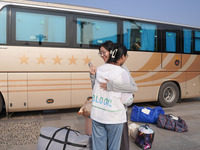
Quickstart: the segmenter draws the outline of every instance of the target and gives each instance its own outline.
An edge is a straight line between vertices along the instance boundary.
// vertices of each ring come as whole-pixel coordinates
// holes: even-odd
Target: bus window
[[[117,22],[106,21],[89,19],[79,18],[77,18],[77,44],[97,45],[99,45],[104,42],[108,40],[109,40],[115,43],[117,42]]]
[[[1,10],[0,15],[0,44],[6,44],[7,40],[6,42],[7,36],[6,32],[7,28],[6,30],[7,22],[7,8],[3,8],[5,9]]]
[[[200,50],[200,32],[199,31],[195,31],[195,52],[198,52],[199,54]]]
[[[39,46],[43,42],[66,43],[66,17],[64,16],[49,15],[43,14],[34,13],[24,12],[16,12],[16,41],[28,41],[39,42]]]
[[[176,33],[174,32],[166,32],[166,52],[176,52]]]
[[[124,21],[123,24],[123,37],[124,45],[128,48],[126,49],[133,50],[138,50],[153,51],[157,51],[157,26],[155,25],[145,23],[141,23],[132,21],[133,22],[128,21]]]
[[[192,41],[192,30],[185,29],[184,28],[183,33],[184,39],[183,37],[184,43],[184,48],[183,46],[184,53],[191,53]]]

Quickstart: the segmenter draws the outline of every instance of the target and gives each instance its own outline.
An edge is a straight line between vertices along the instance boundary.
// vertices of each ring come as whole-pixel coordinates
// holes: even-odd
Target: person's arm
[[[90,66],[90,77],[92,88],[93,89],[95,83],[96,75],[96,71],[97,71],[96,67],[91,64],[90,64],[89,68]]]
[[[107,89],[108,91],[112,91],[126,93],[132,93],[137,91],[137,86],[135,82],[131,76],[128,69],[124,64],[122,67],[122,68],[126,70],[129,76],[130,80],[130,81],[129,83],[125,82],[121,83],[122,84],[116,83],[113,81],[108,81],[107,84]]]
[[[91,73],[90,76],[90,77],[92,88],[93,89],[95,83],[96,75],[97,74],[92,75]]]

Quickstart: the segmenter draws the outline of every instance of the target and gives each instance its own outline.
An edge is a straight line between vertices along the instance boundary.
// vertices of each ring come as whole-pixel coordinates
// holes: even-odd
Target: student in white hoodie
[[[127,121],[126,110],[124,106],[121,101],[122,99],[122,92],[117,92],[105,90],[100,87],[100,84],[109,80],[114,84],[122,85],[123,84],[130,84],[130,79],[129,75],[127,71],[120,66],[126,61],[127,55],[127,50],[125,46],[119,44],[114,46],[113,50],[110,51],[110,56],[107,63],[97,68],[95,83],[93,88],[92,111],[91,109],[92,127],[92,132],[93,150],[106,150],[107,148],[110,150],[118,150],[120,149],[122,130],[123,132],[123,124]]]
[[[122,97],[129,96],[134,92],[137,91],[137,87],[134,81],[129,72],[128,68],[123,64],[121,67],[126,70],[129,75],[130,81],[127,85],[127,83],[119,83],[121,84],[111,81],[113,80],[106,80],[106,82],[102,82],[100,83],[100,87],[105,90],[118,92],[122,92],[124,96]],[[110,56],[110,51],[112,50],[113,46],[114,45],[112,41],[107,41],[103,43],[102,43],[99,48],[99,56],[105,61],[103,62],[107,62]],[[124,125],[121,142],[121,145],[120,150],[129,150],[129,139],[128,126],[128,122],[125,122]],[[94,66],[90,66],[90,75],[92,86],[93,87],[94,87],[94,83],[96,78],[96,67]],[[129,95],[126,94],[129,93]]]

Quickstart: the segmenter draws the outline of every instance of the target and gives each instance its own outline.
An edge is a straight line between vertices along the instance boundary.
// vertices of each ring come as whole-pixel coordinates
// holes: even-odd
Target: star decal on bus
[[[44,58],[41,54],[39,58],[37,58],[38,62],[38,64],[42,63],[43,65],[45,60],[46,59],[48,58]]]
[[[54,64],[58,64],[56,63],[61,64],[60,60],[61,62],[62,58],[58,58],[60,57],[57,55],[56,58],[51,58],[54,60]]]
[[[23,57],[18,58],[21,60],[21,64],[26,63],[24,64],[28,64],[28,61],[29,57],[26,57],[24,53]]]
[[[71,58],[68,58],[70,62],[70,66],[71,64],[75,64],[76,66],[76,60],[77,62],[78,58],[74,58],[73,54]]]
[[[91,62],[92,59],[89,59],[88,56],[84,59],[83,60],[85,61],[84,65],[89,64],[87,63]]]

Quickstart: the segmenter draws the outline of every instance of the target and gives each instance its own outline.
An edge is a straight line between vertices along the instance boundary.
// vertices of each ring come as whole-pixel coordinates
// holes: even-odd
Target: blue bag
[[[165,113],[162,107],[158,106],[154,108],[139,107],[139,106],[134,105],[132,108],[131,114],[130,117],[131,121],[138,122],[151,123],[155,123],[156,125],[157,121],[157,120],[159,116],[159,114],[163,114],[164,115]]]

